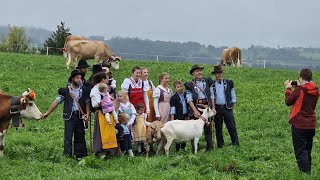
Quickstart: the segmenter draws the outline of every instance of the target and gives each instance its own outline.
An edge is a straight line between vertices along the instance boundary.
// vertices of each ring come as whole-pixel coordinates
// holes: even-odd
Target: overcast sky
[[[259,45],[274,46],[278,45],[285,46],[315,46],[320,47],[320,25],[319,21],[320,13],[320,0],[314,0],[195,0],[76,0],[8,0],[1,2],[0,19],[0,24],[5,25],[9,24],[13,25],[41,27],[51,30],[55,30],[56,26],[60,21],[64,21],[73,34],[78,34],[87,36],[94,35],[101,35],[108,39],[115,36],[132,37],[137,37],[145,39],[186,42],[191,41],[199,42],[203,44],[211,44],[215,46],[238,46],[247,47],[252,44]]]

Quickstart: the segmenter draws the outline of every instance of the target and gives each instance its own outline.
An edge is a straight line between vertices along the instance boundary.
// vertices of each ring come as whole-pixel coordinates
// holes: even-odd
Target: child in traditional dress
[[[131,134],[129,129],[127,125],[129,119],[129,115],[125,113],[121,113],[120,115],[119,113],[119,117],[118,119],[121,127],[122,133],[121,132],[122,138],[119,140],[121,152],[122,157],[126,152],[128,153],[130,157],[134,157],[134,155],[132,151],[131,138]]]
[[[106,121],[110,124],[112,124],[110,120],[110,114],[108,113],[112,113],[113,116],[115,121],[119,120],[118,119],[117,115],[115,111],[115,107],[112,101],[113,98],[109,95],[108,90],[108,86],[106,84],[102,83],[100,83],[98,87],[99,91],[102,96],[101,103],[102,111],[105,115]]]
[[[146,141],[146,126],[148,126],[152,123],[147,122],[147,115],[148,114],[144,113],[144,105],[139,103],[139,104],[136,105],[137,114],[136,117],[135,122],[133,126],[134,136],[134,141],[137,145],[137,152],[140,153],[142,152],[143,145]]]
[[[136,116],[136,110],[134,106],[130,102],[128,97],[128,93],[126,91],[122,90],[121,89],[118,93],[118,99],[120,103],[119,108],[119,112],[121,112],[125,113],[129,115],[129,121],[127,125],[129,126],[133,124],[135,120]]]
[[[171,97],[170,102],[171,109],[170,110],[171,120],[185,120],[189,119],[188,112],[188,106],[186,97],[186,93],[183,90],[183,83],[180,81],[174,81],[173,85],[176,91],[176,93]],[[176,143],[176,150],[177,152],[181,149],[185,150],[186,144],[187,143]]]
[[[156,119],[161,121],[164,124],[169,121],[170,121],[170,100],[173,93],[169,86],[169,80],[170,82],[169,74],[165,72],[163,73],[161,73],[159,77],[159,83],[160,83],[157,87],[153,92],[154,102],[154,108],[156,116]]]

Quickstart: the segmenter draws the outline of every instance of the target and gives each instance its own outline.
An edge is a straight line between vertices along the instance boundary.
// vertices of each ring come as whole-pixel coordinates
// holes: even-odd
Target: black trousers
[[[131,140],[131,134],[124,134],[123,136],[123,140],[120,140],[120,147],[121,151],[127,151],[131,149],[132,149]]]
[[[233,110],[232,109],[228,109],[224,106],[216,105],[216,109],[217,113],[215,117],[215,124],[216,132],[217,144],[218,148],[219,148],[223,147],[224,143],[223,132],[223,122],[225,122],[227,128],[230,135],[231,139],[233,145],[239,145],[239,143],[236,125],[234,117]]]
[[[310,173],[311,171],[311,163],[312,159],[311,154],[313,142],[313,138],[315,134],[315,129],[298,129],[293,126],[292,127],[292,138],[294,149],[296,161],[301,172]]]
[[[64,134],[64,155],[68,156],[72,156],[72,143],[74,143],[74,155],[79,158],[82,157],[87,156],[87,151],[85,137],[85,131],[83,122],[79,117],[79,112],[76,113],[74,112],[69,120],[65,120],[64,123],[65,127]],[[74,136],[74,140],[73,142],[73,138]]]
[[[186,143],[176,143],[176,151],[179,151],[181,149],[185,149],[186,145]]]

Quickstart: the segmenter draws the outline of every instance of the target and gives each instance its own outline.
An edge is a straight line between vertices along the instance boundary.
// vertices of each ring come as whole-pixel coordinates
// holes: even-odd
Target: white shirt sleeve
[[[100,93],[99,92],[98,87],[97,85],[93,87],[90,93],[91,103],[93,108],[97,108],[100,107],[101,97]]]
[[[129,78],[125,78],[127,79],[124,79],[123,83],[121,85],[121,89],[126,91],[127,93],[129,90],[129,89],[131,82]]]
[[[232,101],[231,99],[232,103],[236,103],[236,96],[234,88],[231,90],[231,95]]]
[[[187,90],[186,93],[187,103],[191,102],[192,100],[193,102],[193,96],[191,91]]]
[[[143,85],[143,91],[145,92],[149,91],[150,87],[148,81],[146,80],[147,81],[142,81]]]
[[[116,89],[116,80],[113,79],[110,86],[114,89],[115,87]]]
[[[126,124],[129,126],[133,124],[134,124],[136,118],[136,114],[132,114],[132,115],[128,123]]]
[[[153,97],[156,98],[160,98],[160,87],[159,89],[158,87],[154,89],[153,93]]]
[[[144,122],[146,126],[150,126],[152,124],[149,122],[147,122],[147,114],[145,114],[144,118]]]
[[[153,100],[154,105],[154,109],[155,111],[156,117],[160,117],[159,109],[158,105],[159,99],[158,97],[154,97],[154,102]]]
[[[132,115],[128,123],[128,125],[132,125],[135,121],[136,117],[136,112],[137,114],[135,107],[134,108],[133,104],[130,103],[130,104],[132,111]]]

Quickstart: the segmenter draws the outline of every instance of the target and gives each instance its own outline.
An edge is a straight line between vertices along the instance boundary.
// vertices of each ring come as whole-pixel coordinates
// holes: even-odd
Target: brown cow
[[[4,93],[4,92],[0,91],[0,156],[3,156],[4,151],[4,147],[5,135],[9,127],[10,121],[13,116],[11,112],[11,101],[13,97],[13,96]],[[38,108],[33,101],[35,97],[35,93],[30,89],[27,90],[29,91],[25,91],[22,95],[17,97],[17,113],[19,113],[19,110],[22,117],[26,117],[30,119],[40,119],[42,114],[41,113]],[[19,122],[19,127],[21,127],[23,122]]]
[[[65,58],[66,57],[68,57],[68,53],[67,53],[68,51],[67,46],[70,41],[75,40],[85,40],[87,39],[83,36],[70,35],[68,36],[67,37],[65,41],[63,50]]]
[[[241,53],[241,49],[237,47],[232,47],[234,48],[228,48],[224,49],[221,56],[221,60],[220,65],[231,66],[232,64],[232,66],[236,65],[237,67],[241,67],[242,63]]]
[[[68,70],[71,62],[75,65],[76,68],[77,64],[77,61],[78,57],[86,59],[93,59],[95,60],[95,64],[99,63],[101,61],[106,61],[110,62],[111,66],[116,69],[119,69],[119,62],[121,59],[121,57],[113,56],[111,50],[108,45],[101,41],[89,40],[72,40],[67,44],[68,54],[69,56],[66,65]]]

